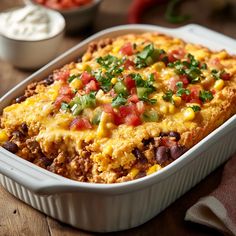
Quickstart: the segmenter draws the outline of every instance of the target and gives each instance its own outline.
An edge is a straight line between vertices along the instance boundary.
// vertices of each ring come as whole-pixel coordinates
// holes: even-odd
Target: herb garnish
[[[174,104],[173,97],[172,97],[174,93],[173,92],[172,90],[169,90],[162,96],[163,100],[170,102],[173,104]]]
[[[178,89],[176,93],[177,94],[175,95],[180,97],[184,94],[189,95],[190,94],[190,90],[188,89],[183,88],[183,83],[184,82],[180,81],[176,83],[176,85]]]
[[[199,97],[202,102],[204,102],[211,101],[213,98],[213,94],[209,91],[202,90],[201,92],[200,90]]]
[[[192,108],[194,112],[197,112],[201,110],[201,107],[196,105],[191,106],[189,107]]]
[[[122,94],[118,94],[112,101],[112,107],[118,107],[122,105],[125,105],[127,101],[127,99],[123,97],[123,95]]]

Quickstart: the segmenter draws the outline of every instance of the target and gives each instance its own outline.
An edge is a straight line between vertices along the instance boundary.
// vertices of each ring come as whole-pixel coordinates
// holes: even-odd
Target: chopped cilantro
[[[183,88],[183,82],[180,81],[176,83],[176,85],[178,89],[176,93],[177,94],[175,95],[180,97],[184,94],[189,95],[190,94],[190,90],[188,89]]]
[[[173,94],[174,94],[172,90],[169,90],[162,96],[163,100],[170,102],[173,104],[174,104],[173,97],[172,99]]]
[[[151,111],[145,111],[142,115],[141,117],[143,118],[141,119],[147,122],[154,122],[158,121],[159,117],[157,112],[155,111],[149,110]]]
[[[125,104],[127,101],[128,100],[124,98],[122,94],[118,94],[112,101],[112,107],[118,107],[122,105],[126,105]]]
[[[205,69],[207,69],[207,65],[208,64],[204,63],[201,65],[201,69],[207,70]]]
[[[75,79],[79,77],[75,75],[71,75],[68,79],[68,83],[70,83]]]
[[[213,98],[213,94],[209,91],[202,90],[201,92],[200,90],[199,97],[202,102],[204,102],[211,101]]]
[[[114,77],[112,76],[108,73],[104,73],[104,75],[100,69],[99,71],[95,72],[94,75],[96,79],[100,84],[101,89],[106,92],[108,92],[111,88],[112,86],[111,79]]]
[[[196,105],[191,106],[189,107],[192,108],[194,112],[197,112],[201,110],[201,107]]]
[[[142,68],[148,66],[152,64],[159,58],[161,54],[165,54],[165,51],[161,49],[155,49],[153,44],[148,44],[150,45],[145,46],[143,50],[144,51],[139,52],[136,56],[135,60],[134,61],[136,65],[137,68]]]
[[[139,99],[151,104],[155,104],[156,103],[156,99],[149,99],[148,97],[153,91],[153,89],[152,88],[142,87],[137,87],[137,94]]]
[[[221,72],[215,69],[213,69],[212,71],[211,69],[211,74],[215,80],[217,80],[221,79],[220,75],[221,77]]]

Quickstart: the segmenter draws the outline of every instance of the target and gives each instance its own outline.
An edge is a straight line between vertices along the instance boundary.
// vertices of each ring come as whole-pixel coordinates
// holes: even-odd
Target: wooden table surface
[[[217,187],[220,181],[223,167],[220,167],[203,181],[161,213],[150,221],[139,227],[126,231],[110,234],[109,235],[172,235],[204,235],[208,236],[212,235],[216,236],[221,234],[211,229],[188,222],[184,221],[185,212],[191,206],[201,197],[205,196]],[[94,234],[73,228],[57,221],[43,214],[20,201],[12,196],[0,186],[0,235],[13,236],[21,235],[52,236],[94,235]],[[113,26],[126,23],[127,10],[130,0],[104,0],[101,5],[100,9],[95,21],[94,27],[85,32],[79,32],[77,36],[71,37],[68,36],[64,39],[63,44],[58,53],[59,54],[76,44],[87,36],[102,29]],[[189,21],[184,23],[197,23],[208,27],[232,37],[236,39],[236,23],[234,19],[223,16],[216,16],[211,14],[211,7],[205,7],[210,1],[200,0],[196,1],[188,0],[180,10],[190,13],[191,17]],[[0,97],[11,88],[33,72],[22,71],[12,67],[9,63],[5,62],[0,59]],[[165,7],[161,6],[152,9],[144,15],[142,22],[152,24],[171,27],[175,27],[180,26],[167,23],[163,18]],[[21,0],[0,0],[0,11],[5,9],[22,3]]]

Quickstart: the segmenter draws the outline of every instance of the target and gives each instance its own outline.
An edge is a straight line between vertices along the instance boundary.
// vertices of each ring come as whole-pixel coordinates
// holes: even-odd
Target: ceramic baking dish
[[[236,150],[236,114],[214,131],[178,159],[158,172],[143,178],[128,182],[113,184],[104,184],[82,183],[65,178],[52,173],[22,159],[0,147],[0,180],[2,185],[11,193],[18,198],[35,208],[56,219],[82,229],[91,231],[102,232],[108,232],[128,229],[142,224],[152,218],[204,178],[217,167],[228,159]],[[175,29],[170,29],[147,25],[130,25],[126,26],[120,26],[105,30],[90,37],[53,61],[35,73],[18,85],[4,96],[0,101],[0,111],[10,103],[12,99],[20,95],[28,84],[34,81],[42,79],[51,73],[53,69],[58,68],[71,61],[84,52],[89,42],[106,37],[113,37],[128,33],[139,33],[149,31],[155,31],[181,38],[187,41],[204,45],[213,50],[225,49],[230,53],[234,52],[236,41],[227,37],[197,25],[189,25]]]

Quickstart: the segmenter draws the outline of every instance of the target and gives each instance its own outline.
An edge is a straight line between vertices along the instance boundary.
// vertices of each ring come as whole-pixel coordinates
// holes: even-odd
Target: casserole
[[[167,206],[192,186],[198,182],[217,166],[227,159],[235,150],[234,146],[235,142],[233,138],[235,126],[235,116],[234,116],[196,145],[176,161],[157,173],[147,177],[130,182],[112,185],[78,183],[53,174],[41,169],[34,167],[29,163],[18,159],[1,148],[1,173],[9,177],[2,177],[2,183],[7,189],[21,199],[38,209],[53,217],[75,226],[83,229],[104,232],[120,230],[134,227],[146,221],[151,218]],[[178,29],[170,30],[157,27],[139,25],[141,26],[123,26],[102,32],[87,40],[60,57],[19,85],[17,92],[10,92],[2,99],[1,103],[2,107],[8,105],[10,101],[24,90],[25,85],[37,79],[42,79],[52,71],[75,58],[78,54],[84,50],[88,42],[105,37],[114,36],[131,32],[157,31],[180,37],[186,38],[189,34],[189,41],[201,43],[207,46],[211,46],[206,42],[199,42],[198,34],[204,33],[204,29],[198,26],[189,26]],[[233,44],[233,40],[221,36],[217,37],[222,40],[227,40],[228,45]],[[228,135],[221,141],[222,135]],[[216,140],[220,140],[220,144],[215,144]],[[223,154],[217,151],[222,148]],[[229,46],[227,51],[233,50]],[[44,194],[48,196],[41,196],[38,194]],[[220,49],[219,44],[217,48],[210,48]],[[212,160],[212,155],[216,156]],[[142,207],[137,209],[137,205]],[[227,141],[228,147],[225,146]],[[96,192],[97,195],[91,194]],[[97,215],[99,211],[99,218]]]

